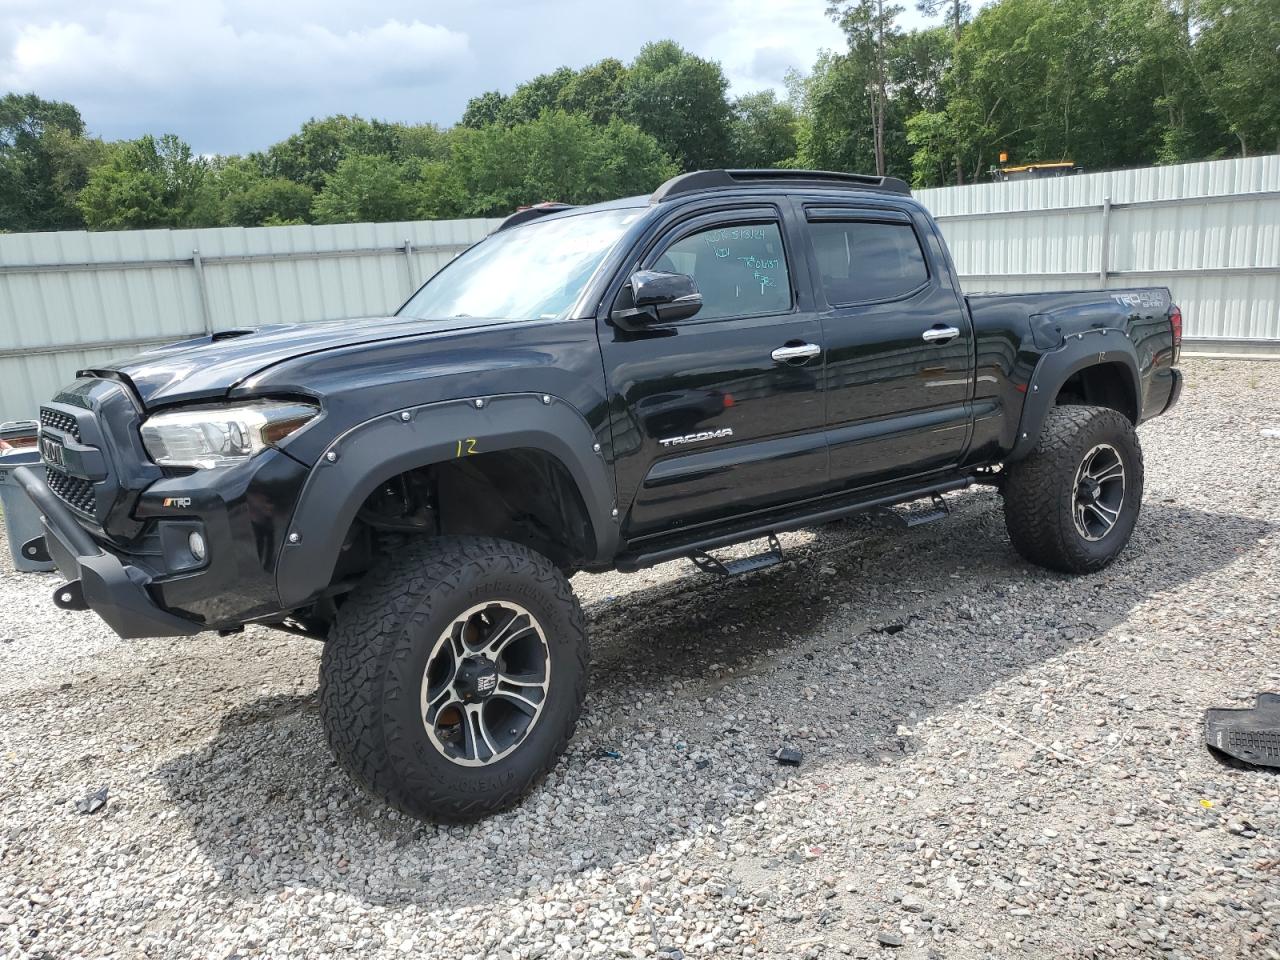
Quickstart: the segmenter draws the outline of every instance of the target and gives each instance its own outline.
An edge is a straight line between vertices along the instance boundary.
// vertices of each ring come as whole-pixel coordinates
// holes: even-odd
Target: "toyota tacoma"
[[[945,514],[943,494],[980,483],[1000,489],[1011,544],[1028,561],[1069,574],[1099,571],[1125,547],[1138,519],[1145,476],[1136,428],[1178,401],[1181,313],[1163,287],[965,296],[937,224],[899,179],[823,172],[717,170],[678,175],[650,195],[581,207],[546,203],[520,211],[437,273],[392,317],[220,331],[81,373],[39,411],[43,466],[14,472],[42,516],[43,535],[21,546],[27,556],[52,559],[67,581],[53,593],[58,607],[95,610],[122,638],[182,636],[258,623],[324,639],[318,701],[329,741],[342,766],[365,787],[409,814],[455,823],[510,807],[552,768],[573,733],[588,682],[588,637],[568,578],[577,571],[632,570],[683,557],[721,576],[759,569],[778,561],[777,533],[924,498]],[[716,548],[766,537],[771,547],[754,557],[719,559]]]

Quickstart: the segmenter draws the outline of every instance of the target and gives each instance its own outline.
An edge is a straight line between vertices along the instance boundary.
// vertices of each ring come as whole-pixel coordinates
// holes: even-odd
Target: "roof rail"
[[[838,172],[785,169],[724,169],[691,172],[674,177],[658,187],[650,197],[650,203],[657,203],[690,193],[729,188],[762,185],[794,187],[841,188],[893,193],[910,196],[910,187],[902,180],[897,178]]]
[[[496,228],[495,233],[521,224],[549,214],[572,208],[574,205],[561,202],[545,202],[520,208],[503,220],[501,224]]]

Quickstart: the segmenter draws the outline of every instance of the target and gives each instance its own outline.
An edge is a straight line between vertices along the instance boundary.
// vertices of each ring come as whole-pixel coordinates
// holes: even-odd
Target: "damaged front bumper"
[[[18,467],[12,476],[40,512],[44,537],[30,546],[53,561],[60,573],[70,581],[54,591],[54,603],[65,609],[93,609],[121,638],[165,637],[193,635],[208,627],[164,610],[156,603],[148,589],[152,576],[148,571],[126,562],[102,548],[78,522],[71,512],[53,492],[38,472],[30,467]]]

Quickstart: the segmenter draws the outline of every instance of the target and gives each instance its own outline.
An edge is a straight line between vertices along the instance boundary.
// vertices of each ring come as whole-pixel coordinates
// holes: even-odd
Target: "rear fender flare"
[[[1043,355],[1038,362],[1029,381],[1015,442],[1006,462],[1013,462],[1024,458],[1034,450],[1046,417],[1062,387],[1072,375],[1091,366],[1119,363],[1128,371],[1135,406],[1136,422],[1141,422],[1142,389],[1136,351],[1131,341],[1121,332],[1114,329],[1096,329],[1082,333],[1070,334],[1059,348]]]
[[[330,584],[346,534],[368,495],[381,483],[406,471],[480,453],[521,448],[540,449],[560,460],[576,483],[595,533],[595,560],[608,562],[617,550],[618,528],[614,515],[615,491],[613,473],[600,451],[600,440],[580,412],[562,399],[541,394],[512,394],[433,403],[384,414],[352,427],[333,441],[317,461],[303,487],[279,555],[276,579],[281,609],[293,609],[314,599]]]

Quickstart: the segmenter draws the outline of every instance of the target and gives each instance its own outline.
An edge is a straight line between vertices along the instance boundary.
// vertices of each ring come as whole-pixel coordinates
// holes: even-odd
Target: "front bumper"
[[[148,589],[152,578],[150,573],[103,550],[82,526],[36,471],[28,467],[20,467],[13,471],[13,477],[40,512],[46,550],[60,572],[70,582],[55,591],[55,601],[61,606],[94,610],[121,638],[165,637],[193,635],[206,627],[164,610],[153,599]]]

